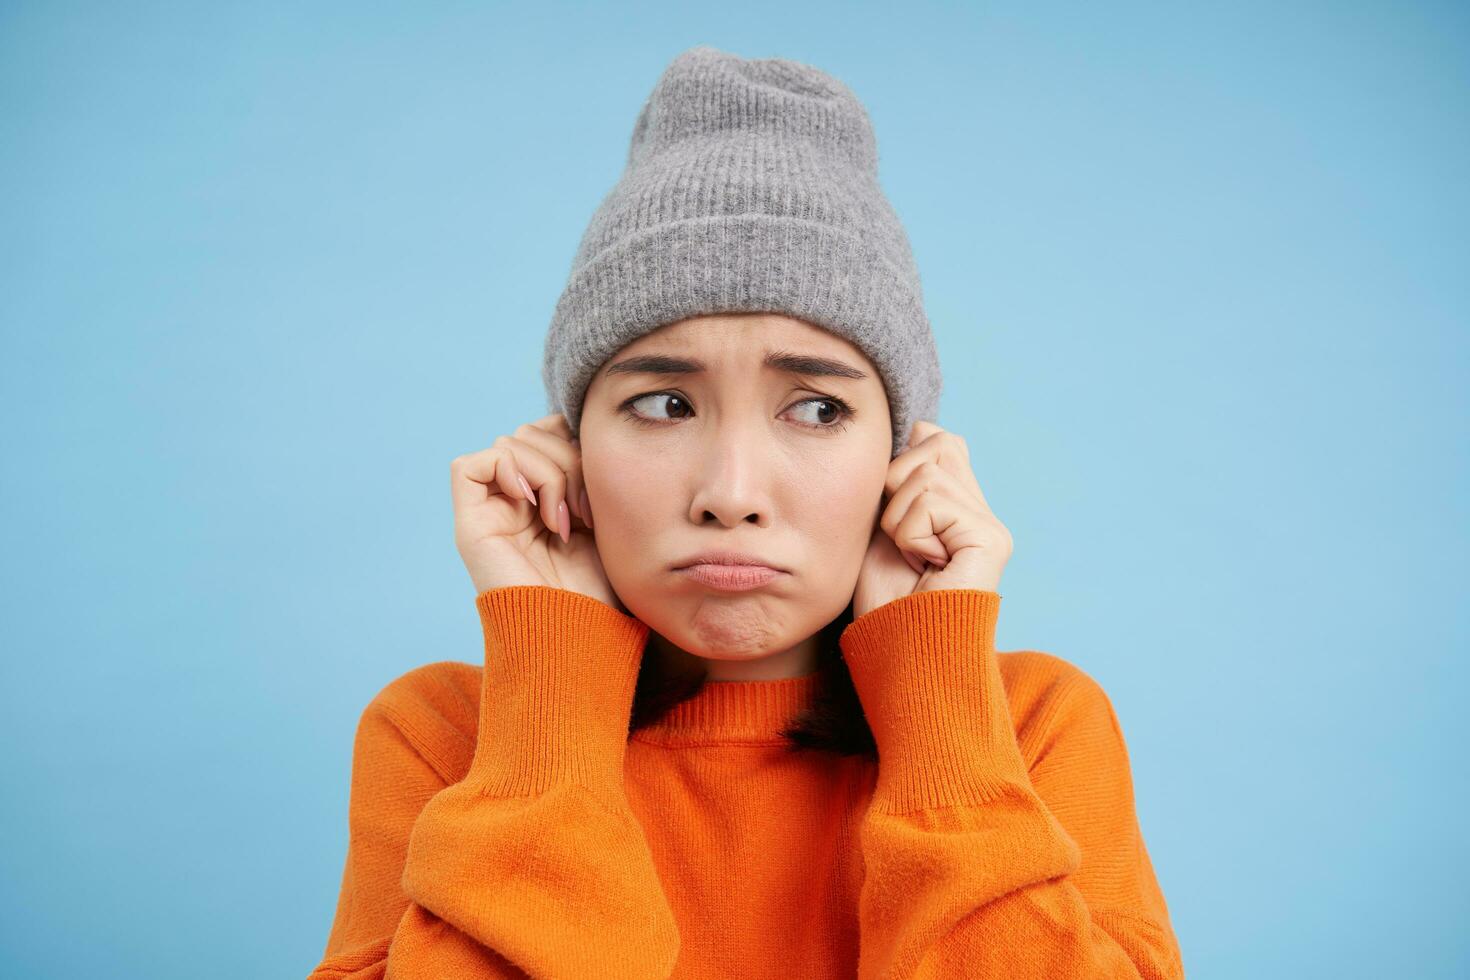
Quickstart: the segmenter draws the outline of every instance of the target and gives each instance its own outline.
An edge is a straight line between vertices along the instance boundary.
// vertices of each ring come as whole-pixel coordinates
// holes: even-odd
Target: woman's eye
[[[640,414],[654,418],[660,418],[657,414],[640,407],[640,403],[646,403],[658,399],[666,399],[665,406],[672,414],[666,418],[678,418],[683,416],[680,412],[687,411],[688,403],[680,396],[669,393],[653,393],[633,400],[629,404],[638,408]]]
[[[798,404],[793,411],[813,406],[815,410],[804,414],[799,420],[809,425],[825,428],[837,428],[845,415],[845,406],[833,399],[825,398],[821,399],[810,399]]]

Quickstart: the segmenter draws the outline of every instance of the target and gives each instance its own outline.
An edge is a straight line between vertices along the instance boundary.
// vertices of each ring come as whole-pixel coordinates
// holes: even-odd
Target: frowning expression
[[[599,554],[614,590],[627,609],[678,649],[709,660],[746,662],[810,652],[809,639],[848,605],[877,518],[893,442],[887,395],[878,371],[860,349],[841,337],[798,319],[771,312],[691,317],[642,336],[602,364],[587,390],[578,433]],[[730,566],[744,557],[762,566]]]

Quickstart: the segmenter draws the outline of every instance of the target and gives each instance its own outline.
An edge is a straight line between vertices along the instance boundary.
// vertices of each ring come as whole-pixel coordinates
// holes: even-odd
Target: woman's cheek
[[[610,439],[600,439],[596,453],[584,449],[582,460],[584,481],[591,499],[595,522],[601,527],[605,522],[610,529],[623,529],[647,511],[646,505],[650,497],[656,498],[661,481],[649,475],[645,454],[639,454],[628,448],[620,447]]]
[[[856,547],[858,554],[865,553],[870,536],[871,518],[865,505],[859,507],[852,492],[824,478],[812,478],[807,481],[799,510],[791,514],[792,528],[802,539],[803,565],[807,571],[819,571],[822,579],[841,578],[840,567],[847,564]]]

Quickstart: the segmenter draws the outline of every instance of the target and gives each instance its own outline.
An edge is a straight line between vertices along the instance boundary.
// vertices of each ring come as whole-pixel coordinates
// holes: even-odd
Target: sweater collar
[[[785,742],[779,732],[791,723],[797,713],[814,702],[820,686],[820,673],[815,672],[798,677],[774,680],[746,681],[707,681],[694,696],[677,704],[664,716],[633,733],[634,739],[666,745],[741,742],[755,744],[771,744]]]

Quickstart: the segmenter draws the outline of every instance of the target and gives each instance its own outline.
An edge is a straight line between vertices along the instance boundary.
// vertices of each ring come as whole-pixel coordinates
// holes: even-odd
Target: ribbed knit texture
[[[500,751],[478,755],[469,775],[488,796],[534,796],[556,786],[574,785],[598,792],[618,793],[630,712],[647,629],[646,624],[598,601],[566,605],[560,590],[545,588],[514,588],[481,592],[476,601],[486,641],[486,683],[502,696],[481,699],[478,728]],[[604,654],[588,657],[589,645]]]
[[[712,682],[654,725],[625,736],[647,626],[588,596],[542,585],[490,589],[475,598],[486,642],[483,667],[447,660],[414,669],[386,686],[363,711],[354,745],[347,854],[336,913],[315,978],[971,978],[1179,978],[1184,975],[1177,938],[1136,819],[1129,762],[1121,729],[1105,691],[1082,670],[1046,652],[993,650],[1000,595],[979,590],[939,590],[898,598],[855,619],[841,635],[842,650],[879,747],[879,762],[788,750],[778,733],[817,693],[818,675],[772,681]]]
[[[781,58],[747,59],[702,44],[680,54],[666,67],[634,124],[624,172],[597,208],[579,244],[546,336],[542,371],[550,412],[562,412],[577,435],[587,386],[598,368],[621,347],[652,330],[693,316],[726,312],[774,311],[805,320],[851,341],[875,364],[887,389],[895,457],[906,445],[914,420],[936,421],[942,380],[935,342],[924,308],[920,278],[904,228],[879,183],[877,142],[866,109],[846,84],[813,66]]]

